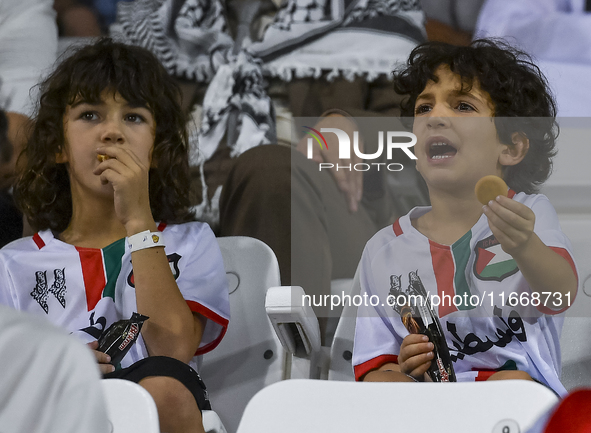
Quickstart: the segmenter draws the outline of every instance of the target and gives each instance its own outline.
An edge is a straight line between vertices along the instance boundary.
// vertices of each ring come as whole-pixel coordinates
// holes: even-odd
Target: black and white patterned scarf
[[[219,218],[219,198],[221,190],[215,191],[213,199],[209,200],[204,174],[203,165],[214,153],[225,135],[227,144],[231,149],[231,157],[237,156],[252,147],[276,142],[275,117],[272,102],[264,90],[262,70],[262,62],[249,53],[236,47],[228,32],[222,4],[215,0],[137,0],[133,2],[119,2],[117,22],[111,29],[111,35],[127,42],[144,47],[153,51],[171,75],[203,83],[209,83],[203,102],[200,126],[190,131],[190,162],[192,166],[200,166],[203,202],[194,209],[197,217],[215,226]]]
[[[294,77],[319,77],[325,71],[331,71],[327,77],[328,81],[340,75],[351,80],[356,76],[361,76],[370,81],[383,74],[389,74],[398,62],[404,62],[415,45],[426,40],[423,21],[424,17],[418,0],[287,0],[277,14],[275,20],[265,33],[261,41],[250,46],[248,50],[263,60],[266,73],[289,82]]]

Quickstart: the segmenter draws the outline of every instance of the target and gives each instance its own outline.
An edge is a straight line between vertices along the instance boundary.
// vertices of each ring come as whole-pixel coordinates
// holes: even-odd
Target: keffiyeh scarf
[[[424,15],[417,0],[288,0],[279,11],[274,22],[266,31],[262,40],[248,49],[264,61],[265,72],[289,82],[294,75],[299,78],[312,76],[318,79],[323,71],[331,71],[327,79],[343,76],[351,81],[356,76],[364,76],[369,82],[382,74],[389,74],[398,62],[405,61],[413,47],[426,40],[423,22]]]

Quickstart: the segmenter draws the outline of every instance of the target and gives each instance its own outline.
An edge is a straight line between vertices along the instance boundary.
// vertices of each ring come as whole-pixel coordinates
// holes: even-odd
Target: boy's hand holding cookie
[[[535,214],[530,208],[523,204],[503,196],[497,196],[496,199],[490,201],[483,208],[492,232],[500,243],[503,250],[514,257],[519,256],[527,247],[535,236],[534,232]]]

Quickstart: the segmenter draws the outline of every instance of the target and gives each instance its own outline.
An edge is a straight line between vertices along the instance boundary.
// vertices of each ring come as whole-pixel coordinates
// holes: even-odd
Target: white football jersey
[[[16,240],[0,250],[0,302],[13,308],[47,317],[51,322],[77,335],[85,342],[95,341],[112,323],[122,319],[129,319],[137,310],[131,254],[125,237],[102,249],[82,248],[65,243],[56,238],[51,231],[45,230],[27,238]],[[178,225],[159,225],[166,243],[165,252],[177,284],[190,309],[207,318],[200,346],[196,354],[203,354],[217,346],[226,331],[230,315],[227,281],[222,258],[215,236],[207,224],[192,222]],[[120,363],[123,368],[149,355],[141,336]]]
[[[471,230],[451,246],[442,245],[430,240],[413,227],[410,219],[415,219],[429,211],[430,207],[418,207],[399,219],[395,224],[379,231],[367,244],[362,257],[360,273],[361,293],[366,299],[358,309],[353,360],[355,375],[358,380],[368,372],[388,362],[396,362],[402,341],[409,333],[393,306],[397,300],[389,294],[396,292],[392,285],[403,288],[418,284],[423,286],[433,309],[438,314],[451,356],[458,381],[485,380],[498,369],[520,369],[563,395],[566,391],[560,381],[560,356],[559,339],[564,315],[552,309],[559,300],[552,296],[535,297],[512,257],[504,252],[489,227],[487,217],[483,214]],[[530,207],[536,215],[534,231],[544,243],[567,260],[576,272],[570,242],[560,229],[556,213],[546,196],[510,192],[510,197]],[[563,299],[571,306],[574,299]]]

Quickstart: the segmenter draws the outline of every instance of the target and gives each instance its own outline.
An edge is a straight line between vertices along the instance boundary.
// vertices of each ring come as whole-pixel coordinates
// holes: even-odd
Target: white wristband
[[[140,250],[148,248],[156,247],[165,246],[163,235],[161,232],[151,232],[148,230],[144,231],[128,237],[127,242],[131,253]]]

